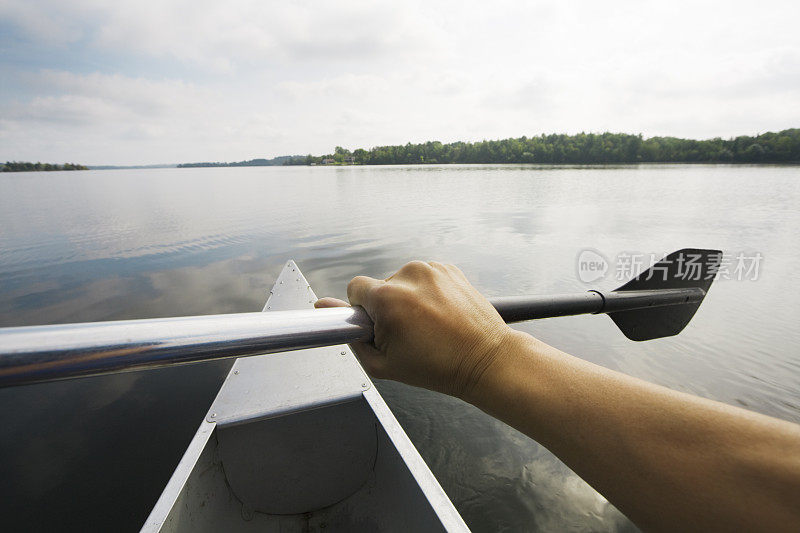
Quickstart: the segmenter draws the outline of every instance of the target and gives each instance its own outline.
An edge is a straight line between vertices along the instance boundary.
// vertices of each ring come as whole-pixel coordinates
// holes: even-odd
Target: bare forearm
[[[364,368],[373,376],[394,379],[461,397],[541,442],[644,529],[658,530],[800,530],[800,426],[673,391],[579,360],[509,328],[488,301],[470,283],[455,266],[411,261],[385,281],[356,276],[347,287],[351,304],[364,306],[375,324],[373,344],[353,344]],[[317,306],[346,305],[345,301],[319,301]]]
[[[508,350],[484,373],[475,389],[468,391],[464,398],[542,443],[643,528],[652,529],[698,528],[723,530],[750,526],[759,529],[797,529],[800,524],[800,428],[791,424],[715,402],[672,391],[580,360],[546,345],[521,332],[513,337]]]

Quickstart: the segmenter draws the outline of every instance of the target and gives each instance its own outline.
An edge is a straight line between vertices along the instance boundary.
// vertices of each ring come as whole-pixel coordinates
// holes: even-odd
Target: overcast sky
[[[336,144],[351,148],[432,140],[477,140],[555,132],[612,131],[700,138],[736,136],[800,126],[800,4],[797,0],[725,1],[510,2],[360,1],[327,2],[244,0],[210,1],[0,0],[0,160],[72,161],[90,164],[136,164],[237,160],[281,155],[331,152]]]

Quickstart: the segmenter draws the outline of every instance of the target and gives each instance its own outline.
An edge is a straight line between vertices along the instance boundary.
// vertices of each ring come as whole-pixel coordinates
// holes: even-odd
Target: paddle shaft
[[[216,315],[39,326],[0,328],[0,387],[169,366],[194,362],[280,352],[371,340],[373,323],[361,307],[336,308]],[[602,313],[700,302],[706,294],[701,288],[608,292],[590,291],[582,294],[499,298],[490,301],[506,322],[594,313]]]

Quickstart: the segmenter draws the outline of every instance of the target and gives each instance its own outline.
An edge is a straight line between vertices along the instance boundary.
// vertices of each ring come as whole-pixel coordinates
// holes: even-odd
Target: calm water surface
[[[800,292],[800,167],[742,166],[650,166],[597,168],[503,166],[183,169],[32,173],[0,176],[0,326],[8,326],[253,311],[260,310],[284,260],[295,258],[318,294],[344,297],[347,280],[360,273],[382,278],[414,258],[456,263],[487,296],[587,290],[576,274],[576,256],[585,248],[597,249],[612,261],[620,253],[661,253],[693,245],[763,256],[757,281],[719,280],[689,327],[678,337],[642,343],[628,342],[605,316],[553,319],[519,326],[547,342],[586,359],[654,382],[800,423],[800,312],[795,298]],[[0,457],[0,504],[5,530],[138,530],[210,405],[230,363],[224,362],[0,390]],[[469,525],[476,531],[616,531],[633,529],[623,516],[538,444],[458,400],[384,381],[377,386]],[[614,271],[594,286],[609,289],[617,285]]]

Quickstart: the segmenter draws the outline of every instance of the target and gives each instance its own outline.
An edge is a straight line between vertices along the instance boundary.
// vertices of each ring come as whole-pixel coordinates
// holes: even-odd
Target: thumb
[[[334,298],[328,297],[323,298],[319,299],[314,303],[314,307],[317,308],[345,307],[348,307],[350,304],[342,300]]]

